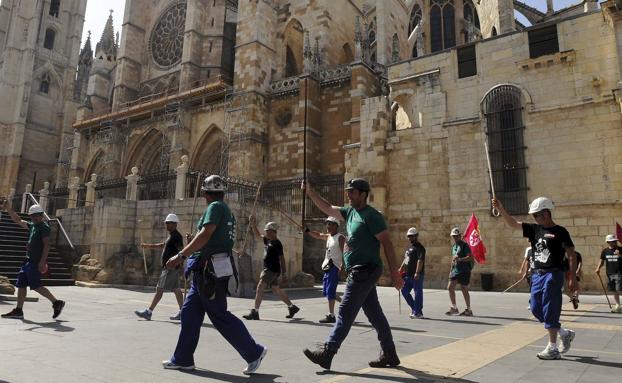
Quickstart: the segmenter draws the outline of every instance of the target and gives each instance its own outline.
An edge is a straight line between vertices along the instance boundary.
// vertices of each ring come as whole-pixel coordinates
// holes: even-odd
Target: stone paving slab
[[[25,320],[0,320],[0,382],[22,383],[49,382],[213,382],[327,382],[332,381],[355,382],[437,382],[544,382],[553,380],[567,382],[604,382],[619,374],[622,362],[622,315],[609,313],[603,296],[583,296],[579,310],[564,310],[568,328],[576,324],[577,336],[572,349],[561,361],[540,361],[534,356],[546,343],[545,332],[526,309],[528,297],[525,293],[472,293],[473,310],[476,316],[471,318],[444,316],[448,306],[447,292],[440,290],[425,290],[424,320],[409,320],[406,303],[402,302],[400,315],[397,292],[390,288],[379,288],[379,297],[391,324],[397,348],[404,363],[397,369],[370,369],[366,363],[377,356],[379,347],[375,332],[362,313],[333,362],[333,371],[324,371],[307,361],[301,350],[324,340],[332,326],[316,322],[325,315],[327,306],[319,289],[289,291],[290,297],[303,310],[292,320],[285,319],[286,307],[269,294],[260,311],[262,321],[245,321],[256,340],[270,349],[257,375],[248,378],[241,373],[246,364],[215,330],[206,317],[195,358],[197,370],[190,373],[161,369],[160,361],[169,358],[175,346],[179,332],[179,324],[167,318],[177,309],[173,294],[166,294],[156,309],[151,322],[138,319],[132,311],[148,306],[154,293],[150,290],[113,288],[51,287],[52,292],[69,303],[58,321],[52,320],[50,303],[43,299],[25,304]],[[467,353],[475,345],[490,358],[490,362],[460,370],[468,372],[462,375],[454,371],[466,358],[439,350],[453,350],[463,346]],[[509,340],[493,335],[506,333],[513,328],[526,329],[536,341],[525,340],[518,336],[518,349],[511,353],[496,344]],[[246,313],[253,304],[251,299],[229,298],[229,308],[237,317]],[[10,311],[14,303],[0,301],[0,312]],[[462,298],[458,292],[459,307],[463,309]],[[431,360],[424,360],[426,355],[435,355]]]

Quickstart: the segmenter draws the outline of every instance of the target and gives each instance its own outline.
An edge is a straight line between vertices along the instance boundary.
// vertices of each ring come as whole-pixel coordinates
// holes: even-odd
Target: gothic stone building
[[[620,14],[615,0],[599,4],[590,0],[556,11],[551,0],[545,13],[513,0],[348,0],[338,1],[267,0],[241,1],[209,0],[127,0],[121,39],[117,46],[112,28],[105,31],[90,68],[78,70],[89,74],[77,119],[68,183],[94,182],[110,186],[134,169],[144,179],[173,170],[188,156],[188,167],[272,185],[293,195],[292,180],[301,178],[305,169],[314,182],[363,176],[372,182],[371,202],[386,215],[396,247],[405,246],[405,229],[416,225],[428,250],[426,285],[440,288],[447,277],[450,227],[464,227],[471,213],[477,214],[489,253],[487,264],[476,266],[475,273],[493,273],[498,288],[514,279],[526,242],[490,214],[491,185],[485,161],[490,155],[495,193],[523,221],[529,199],[546,194],[556,202],[555,218],[569,229],[589,271],[594,265],[605,235],[613,230],[622,186],[622,168],[616,152],[621,143],[619,89],[622,71],[620,61]],[[148,192],[137,201],[100,200],[93,206],[62,211],[79,239],[102,264],[114,252],[123,252],[140,237],[161,236],[158,218],[168,209],[179,210],[185,225],[192,225],[188,199],[151,201]],[[273,210],[267,197],[258,204],[261,218],[281,220],[292,271],[317,272],[323,246],[307,240],[303,243],[284,213],[300,218],[300,203]],[[513,18],[517,10],[534,25],[525,26]],[[595,279],[586,274],[587,288],[596,288]],[[343,202],[343,195],[327,194],[335,203]],[[249,212],[236,205],[239,218]],[[256,253],[250,266],[261,264]],[[483,147],[486,136],[489,144],[488,154]]]

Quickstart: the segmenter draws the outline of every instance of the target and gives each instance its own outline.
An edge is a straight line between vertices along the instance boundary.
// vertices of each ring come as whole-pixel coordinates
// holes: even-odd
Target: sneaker
[[[575,332],[571,330],[566,330],[566,336],[564,336],[560,335],[559,338],[558,343],[558,347],[560,354],[563,354],[570,350],[571,344],[575,337]]]
[[[162,364],[164,369],[181,370],[195,370],[195,365],[183,366],[176,364],[170,360],[164,360],[166,361],[162,361]]]
[[[528,306],[525,308],[529,311],[531,311],[531,307],[529,306]]]
[[[445,314],[446,315],[455,315],[459,314],[459,312],[457,308],[455,308],[451,307]]]
[[[420,314],[416,314],[415,317],[417,319],[425,319],[424,315],[422,313]]]
[[[21,308],[17,308],[18,307],[15,308],[9,312],[1,315],[2,318],[13,319],[23,319],[24,317],[23,311]]]
[[[181,320],[181,311],[178,311],[176,314],[169,317],[170,320]]]
[[[382,351],[378,359],[369,362],[369,366],[374,368],[397,367],[401,362],[394,348],[393,350],[388,352]]]
[[[248,364],[247,368],[242,372],[246,375],[250,375],[256,371],[260,366],[261,363],[263,359],[266,355],[268,351],[267,347],[263,347],[263,350],[259,358],[252,362]]]
[[[319,323],[336,323],[336,318],[334,315],[330,314],[329,313],[326,317],[320,320],[319,319]]]
[[[572,306],[573,304],[573,309],[576,310],[578,309],[579,305],[579,300],[575,297],[574,296],[571,300]]]
[[[257,310],[253,309],[252,309],[249,314],[245,315],[242,317],[248,320],[260,320],[259,315]]]
[[[151,311],[147,309],[142,309],[144,310],[137,310],[133,312],[137,315],[137,316],[149,321],[150,319],[151,321],[152,313]]]
[[[471,309],[465,309],[461,314],[460,312],[459,316],[469,316],[469,317],[473,316],[473,313]]]
[[[409,316],[411,320],[412,319],[415,319],[416,315],[413,311]]]
[[[52,304],[53,308],[53,314],[52,318],[55,319],[60,315],[65,305],[65,302],[61,300],[57,300]]]
[[[286,315],[286,318],[290,319],[293,318],[296,313],[300,311],[300,308],[295,305],[291,305],[293,306],[288,307],[288,315]]]
[[[611,313],[622,313],[622,305],[619,305],[619,304],[615,306],[611,309]]]
[[[308,349],[303,350],[304,355],[312,362],[319,365],[326,370],[330,370],[331,365],[335,352],[329,350],[327,346],[324,344],[318,347],[317,349],[312,351]]]
[[[559,351],[556,349],[551,349],[547,344],[547,347],[541,352],[537,354],[537,358],[544,360],[556,360],[561,359],[561,355]]]

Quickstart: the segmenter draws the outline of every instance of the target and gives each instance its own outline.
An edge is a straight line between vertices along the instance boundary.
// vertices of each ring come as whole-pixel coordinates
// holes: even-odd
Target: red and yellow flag
[[[472,214],[466,229],[463,236],[464,241],[468,244],[470,248],[474,258],[478,263],[483,264],[485,263],[486,249],[481,237],[480,233],[479,224],[475,214]]]

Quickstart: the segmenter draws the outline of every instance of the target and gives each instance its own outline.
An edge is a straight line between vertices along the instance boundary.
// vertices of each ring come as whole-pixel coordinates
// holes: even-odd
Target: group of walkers
[[[307,234],[327,244],[323,264],[323,294],[328,300],[328,314],[319,322],[333,324],[331,331],[320,346],[302,350],[309,360],[325,369],[330,369],[334,358],[348,334],[361,308],[378,334],[381,350],[379,357],[369,362],[370,367],[394,367],[400,364],[390,326],[379,302],[376,285],[383,272],[380,247],[384,250],[392,285],[399,290],[411,309],[410,318],[423,319],[423,288],[425,273],[426,249],[419,241],[419,231],[413,227],[406,232],[409,245],[400,265],[383,214],[368,204],[370,185],[365,179],[355,178],[347,182],[346,189],[350,207],[333,206],[304,181],[301,186],[314,204],[326,215],[326,232],[304,230]],[[188,235],[186,247],[177,228],[179,220],[175,214],[169,214],[164,221],[169,235],[165,242],[151,244],[141,243],[141,247],[162,249],[162,271],[150,307],[134,313],[148,321],[165,291],[174,291],[180,308],[170,319],[181,321],[181,329],[176,347],[171,357],[163,362],[163,368],[188,370],[196,368],[193,356],[199,341],[200,329],[206,314],[216,329],[235,349],[248,364],[243,373],[252,375],[258,368],[269,350],[256,342],[242,321],[226,309],[229,279],[238,277],[234,259],[235,217],[224,200],[227,184],[220,176],[212,175],[204,180],[201,189],[208,207],[198,222],[196,236]],[[508,226],[521,231],[530,244],[520,272],[530,280],[530,310],[548,331],[549,341],[545,349],[536,355],[541,359],[558,359],[568,351],[575,336],[574,331],[563,328],[559,322],[565,281],[573,304],[578,305],[578,278],[581,274],[581,263],[568,230],[553,221],[553,202],[541,196],[530,203],[529,212],[536,224],[520,222],[506,212],[500,200],[493,199],[492,203]],[[21,220],[5,201],[2,206],[16,223],[29,231],[27,260],[22,267],[17,281],[18,295],[17,306],[2,318],[23,318],[23,307],[28,287],[52,301],[53,319],[60,315],[65,305],[41,285],[41,274],[46,271],[50,228],[44,220],[44,212],[37,204],[29,209],[30,222]],[[259,312],[265,288],[270,288],[287,306],[286,318],[293,318],[300,310],[279,286],[285,277],[286,265],[282,243],[278,239],[278,225],[272,221],[265,225],[263,234],[259,232],[255,217],[251,217],[250,226],[255,236],[264,243],[264,264],[257,286],[253,309],[243,319],[260,320]],[[451,303],[447,315],[472,316],[469,291],[473,257],[458,228],[453,228],[450,233],[452,241],[448,290]],[[619,294],[622,289],[622,257],[616,236],[610,235],[606,238],[608,247],[602,251],[596,274],[605,266],[610,289],[614,294],[616,305],[612,312],[621,312]],[[456,304],[455,288],[458,283],[467,306],[461,312]],[[341,300],[336,291],[341,272],[348,274]],[[191,281],[188,295],[184,298],[179,284],[182,272],[185,280]],[[340,233],[340,222],[344,224],[346,236]],[[336,302],[340,302],[339,309],[335,311]]]

